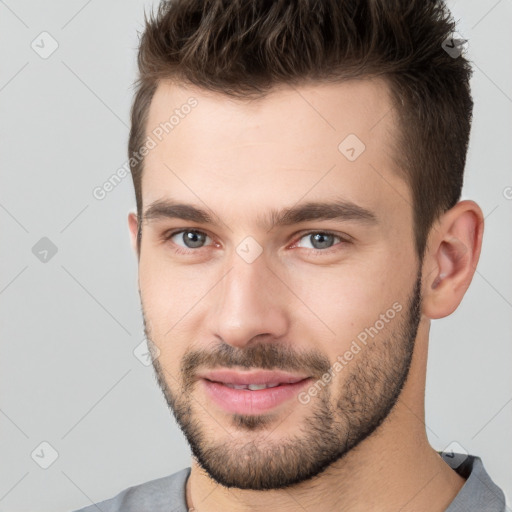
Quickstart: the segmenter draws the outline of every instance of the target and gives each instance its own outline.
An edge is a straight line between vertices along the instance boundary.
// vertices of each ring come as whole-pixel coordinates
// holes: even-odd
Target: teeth
[[[230,384],[226,383],[225,385],[231,388],[236,389],[240,389],[259,390],[275,387],[279,385],[279,383],[263,384],[238,385]]]
[[[252,384],[248,385],[248,387],[249,390],[259,390],[269,388],[271,387],[275,387],[279,384],[267,384],[269,385],[263,384]]]

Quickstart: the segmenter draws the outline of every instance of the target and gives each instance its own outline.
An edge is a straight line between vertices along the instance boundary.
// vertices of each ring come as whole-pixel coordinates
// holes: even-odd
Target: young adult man
[[[139,286],[146,332],[159,385],[194,454],[191,467],[164,478],[133,487],[98,505],[102,511],[322,511],[505,511],[504,494],[491,480],[478,457],[451,453],[446,460],[430,446],[425,431],[424,394],[430,320],[448,316],[458,307],[474,275],[482,243],[483,215],[476,202],[460,199],[472,111],[469,62],[446,49],[456,45],[453,22],[442,2],[419,0],[325,0],[265,1],[180,0],[161,3],[157,16],[147,20],[139,52],[139,80],[133,107],[129,149],[138,210],[129,216],[129,227],[139,263]]]

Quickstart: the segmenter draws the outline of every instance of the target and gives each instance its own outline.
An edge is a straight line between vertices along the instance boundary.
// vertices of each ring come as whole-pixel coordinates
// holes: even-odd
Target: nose
[[[212,308],[212,334],[225,342],[235,347],[242,348],[250,344],[257,336],[264,336],[270,339],[282,337],[289,327],[289,316],[286,305],[291,303],[286,287],[267,264],[263,254],[250,264],[234,253],[228,272],[217,286],[215,295],[216,307]]]

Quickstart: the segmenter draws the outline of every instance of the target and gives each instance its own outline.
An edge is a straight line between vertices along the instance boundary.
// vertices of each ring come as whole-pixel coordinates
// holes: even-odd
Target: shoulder
[[[506,500],[503,492],[493,481],[485,469],[483,463],[478,456],[454,454],[460,457],[463,462],[456,467],[450,466],[460,475],[467,480],[449,507],[446,512],[467,512],[474,511],[499,512],[505,512],[506,508]]]
[[[112,498],[86,507],[74,512],[97,512],[99,508],[103,512],[142,512],[146,511],[157,512],[163,511],[168,512],[179,512],[186,511],[185,486],[188,477],[190,473],[190,467],[188,467],[170,475],[127,488]]]

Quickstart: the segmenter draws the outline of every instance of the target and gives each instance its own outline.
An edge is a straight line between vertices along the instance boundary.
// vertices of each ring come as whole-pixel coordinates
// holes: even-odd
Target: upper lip
[[[283,384],[295,383],[308,378],[308,376],[295,374],[279,371],[262,370],[248,371],[243,372],[225,369],[206,371],[198,374],[198,377],[212,381],[227,384],[241,385],[258,384],[265,384],[265,385],[278,383]]]

